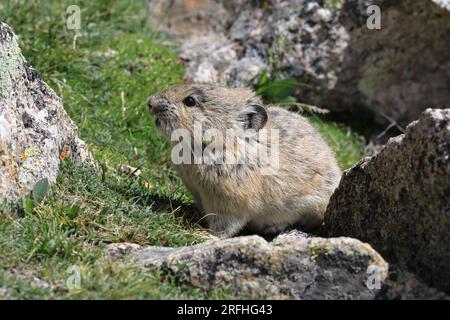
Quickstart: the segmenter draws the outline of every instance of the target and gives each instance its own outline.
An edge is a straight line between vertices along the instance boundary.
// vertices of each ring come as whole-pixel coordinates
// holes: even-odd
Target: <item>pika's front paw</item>
[[[235,236],[238,232],[242,230],[246,224],[248,220],[246,217],[239,217],[224,215],[215,214],[208,217],[208,223],[210,231],[213,235],[221,239],[229,238]]]

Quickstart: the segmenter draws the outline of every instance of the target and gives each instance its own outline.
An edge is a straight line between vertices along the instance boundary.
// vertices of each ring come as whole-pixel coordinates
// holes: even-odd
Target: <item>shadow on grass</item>
[[[168,212],[172,213],[177,217],[181,218],[188,223],[194,225],[204,228],[206,227],[205,219],[202,219],[203,215],[195,204],[181,200],[168,197],[164,197],[150,193],[144,194],[135,190],[129,189],[122,186],[118,187],[111,184],[110,188],[113,188],[118,193],[130,199],[134,199],[136,204],[141,206],[150,207],[153,212]]]

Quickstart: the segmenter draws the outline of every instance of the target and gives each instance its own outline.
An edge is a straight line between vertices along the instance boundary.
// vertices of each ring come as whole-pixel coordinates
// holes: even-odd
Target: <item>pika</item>
[[[204,144],[210,140],[202,138],[184,142],[192,154],[197,147],[210,160],[205,162],[176,163],[175,167],[184,184],[192,194],[195,202],[205,215],[209,229],[220,237],[230,237],[237,234],[244,228],[249,231],[260,234],[273,234],[295,225],[308,232],[321,225],[324,213],[330,197],[340,181],[341,172],[333,152],[305,117],[276,106],[265,106],[260,99],[251,90],[244,88],[229,88],[212,85],[194,85],[172,86],[149,97],[147,103],[159,131],[169,139],[179,128],[195,137],[195,126],[201,124],[200,131],[205,134],[212,129],[216,132],[223,133],[225,138],[215,139],[212,150]],[[257,159],[255,150],[264,143],[274,149],[276,141],[278,149],[277,166],[268,173],[263,171],[275,161],[271,159],[265,161]],[[245,154],[247,161],[227,162],[223,159],[226,152],[237,155],[239,159]],[[258,134],[264,130],[279,133],[277,138],[260,139]],[[229,145],[225,143],[229,130],[234,132],[235,141]],[[238,151],[239,143],[248,145],[245,152]]]

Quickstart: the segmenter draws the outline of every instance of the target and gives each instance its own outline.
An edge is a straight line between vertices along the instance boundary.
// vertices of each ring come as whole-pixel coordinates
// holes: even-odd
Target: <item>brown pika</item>
[[[199,207],[205,215],[210,230],[222,237],[233,236],[245,227],[249,231],[261,234],[275,233],[294,225],[299,226],[306,231],[312,230],[322,223],[324,213],[330,197],[340,180],[341,173],[334,154],[318,133],[305,117],[275,106],[264,106],[261,100],[250,90],[242,88],[237,89],[207,85],[178,85],[166,89],[149,97],[147,102],[160,132],[169,138],[180,128],[195,137],[196,124],[201,124],[201,132],[207,136],[206,131],[222,132],[225,138],[209,140],[205,138],[187,140],[183,138],[183,142],[190,152],[194,153],[197,147],[208,161],[197,162],[191,161],[175,164],[178,173]],[[271,158],[260,158],[257,151],[264,145],[269,145],[270,152],[275,150],[275,142],[278,150],[276,161]],[[267,139],[261,139],[259,133],[264,132],[276,132],[277,137],[266,134]],[[224,160],[226,154],[234,155],[239,161],[228,161]],[[228,144],[229,131],[233,132],[234,142]],[[268,174],[266,168],[276,162],[276,165]],[[247,148],[239,149],[240,144],[246,144]],[[172,141],[175,151],[175,144],[182,140]]]

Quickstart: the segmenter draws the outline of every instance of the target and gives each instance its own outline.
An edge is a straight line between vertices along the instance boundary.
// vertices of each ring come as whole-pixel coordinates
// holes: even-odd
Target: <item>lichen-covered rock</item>
[[[280,235],[271,242],[267,242],[258,236],[249,236],[223,240],[215,239],[202,244],[179,248],[157,247],[144,247],[130,243],[109,244],[105,251],[114,259],[124,259],[129,262],[138,264],[145,268],[158,268],[163,272],[168,272],[189,285],[209,291],[219,287],[228,289],[237,296],[251,298],[294,299],[449,299],[446,294],[428,286],[409,273],[403,272],[397,267],[388,265],[379,254],[366,244],[352,238],[333,238],[329,239],[314,237],[298,231],[293,231]]]
[[[417,274],[430,285],[449,291],[450,285],[450,109],[428,109],[422,114],[421,118],[407,127],[405,134],[391,139],[377,155],[362,160],[344,174],[339,186],[331,198],[325,216],[325,227],[329,236],[345,236],[354,237],[369,243],[390,262],[398,263],[400,267]]]
[[[29,192],[38,181],[44,178],[55,181],[62,155],[64,157],[70,157],[80,163],[89,160],[90,156],[83,141],[77,137],[77,128],[68,116],[63,108],[60,98],[48,87],[35,70],[26,61],[22,55],[18,43],[17,38],[10,27],[0,21],[0,200],[4,198],[10,201],[15,201],[20,197]]]
[[[374,1],[360,0],[294,0],[290,1],[274,0],[262,1],[222,0],[170,1],[150,0],[152,11],[150,21],[157,27],[176,36],[180,44],[180,56],[187,64],[186,79],[196,82],[213,82],[238,86],[255,84],[264,70],[278,78],[297,78],[301,84],[296,93],[302,101],[339,111],[346,110],[355,111],[368,110],[377,115],[376,119],[382,122],[392,118],[403,125],[415,120],[426,107],[441,107],[446,105],[450,99],[450,51],[447,46],[450,41],[450,0],[402,1],[378,0]],[[381,30],[370,30],[366,24],[368,17],[367,8],[371,5],[378,5],[381,10]]]
[[[229,287],[235,294],[255,298],[328,299],[374,299],[379,291],[376,284],[382,285],[387,276],[388,264],[370,246],[354,239],[344,238],[326,239],[294,235],[280,237],[269,243],[259,236],[250,236],[221,240],[214,240],[202,244],[180,248],[148,247],[136,251],[132,249],[131,257],[144,267],[157,267],[177,275],[191,285],[206,290],[211,290],[218,287]]]

